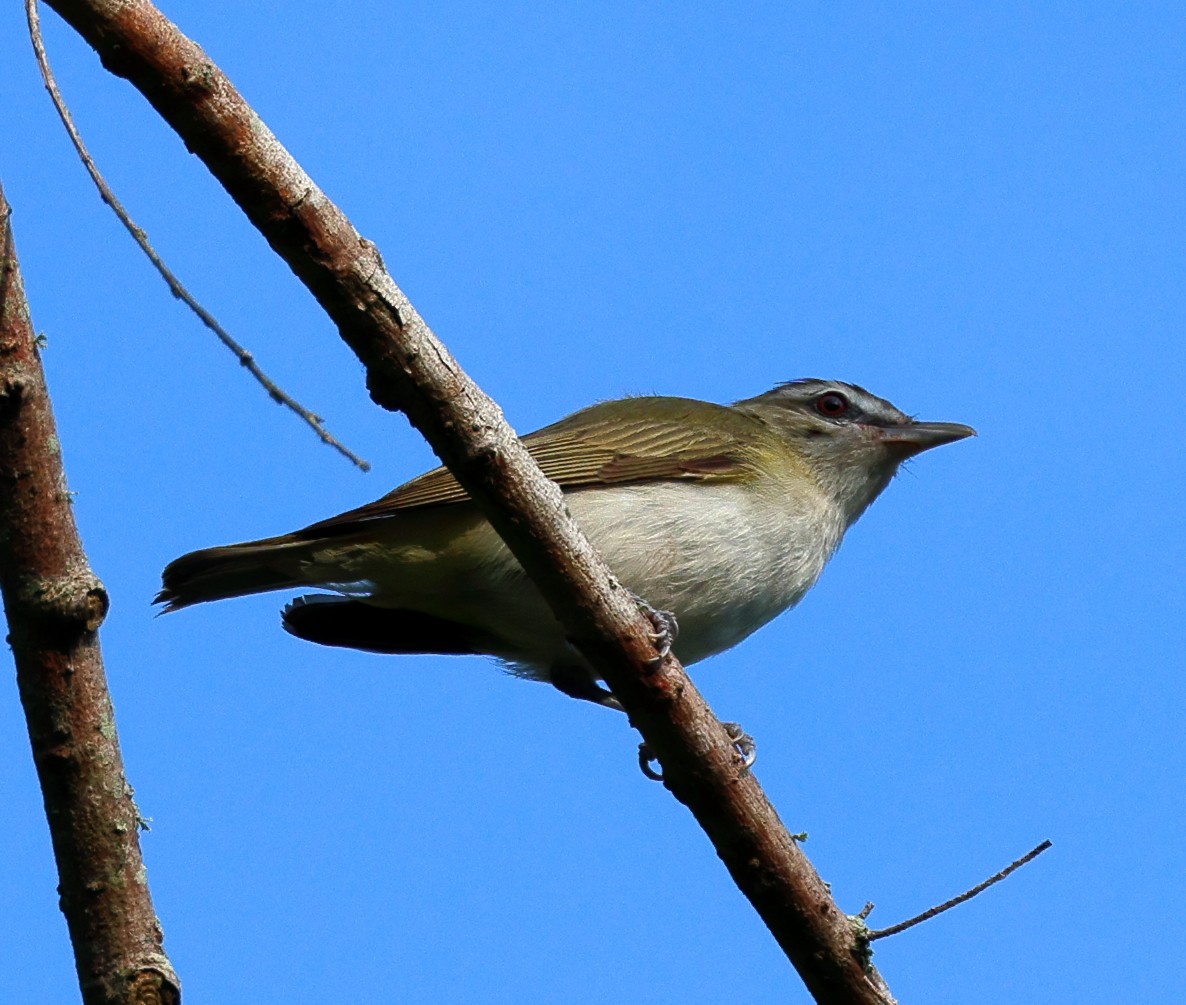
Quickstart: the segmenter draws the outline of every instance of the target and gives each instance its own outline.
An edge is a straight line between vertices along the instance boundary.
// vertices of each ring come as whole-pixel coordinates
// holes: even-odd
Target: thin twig
[[[103,201],[107,203],[165,281],[173,295],[189,307],[197,316],[238,359],[241,365],[251,373],[274,401],[290,409],[310,426],[322,441],[343,455],[364,472],[370,471],[371,464],[355,454],[325,429],[322,418],[303,406],[284,391],[262,371],[252,354],[231,337],[215,318],[198,303],[163,262],[151,245],[144,230],[136,225],[103,178],[85,146],[60,93],[49,65],[41,34],[36,0],[26,0],[26,12],[32,44],[44,84],[75,149],[97,188]]]
[[[991,877],[967,891],[912,918],[886,928],[867,932],[865,938],[870,941],[897,934],[907,929],[930,919],[972,898],[1006,877],[1051,847],[1052,843],[1048,839]]]

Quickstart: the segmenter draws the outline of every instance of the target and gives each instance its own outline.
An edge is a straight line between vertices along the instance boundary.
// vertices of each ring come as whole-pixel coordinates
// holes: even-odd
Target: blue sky
[[[579,5],[364,2],[349,5],[172,3],[165,9],[224,68],[289,149],[370,240],[428,322],[523,432],[595,400],[643,391],[733,401],[799,375],[855,380],[919,417],[972,423],[981,436],[920,457],[867,513],[804,604],[734,650],[692,669],[714,708],[758,737],[760,781],[846,911],[875,901],[872,925],[888,925],[968,887],[1047,837],[1054,850],[969,905],[875,947],[877,965],[903,1002],[1179,1002],[1181,985],[1163,953],[1182,942],[1184,618],[1183,450],[1186,14],[1176,3]],[[8,127],[0,165],[48,374],[81,533],[113,603],[102,637],[128,773],[153,830],[142,838],[153,892],[187,1002],[783,1002],[809,999],[687,813],[638,773],[625,721],[473,660],[377,657],[304,645],[278,629],[279,595],[226,602],[155,619],[149,604],[165,562],[193,548],[282,532],[376,497],[434,462],[408,423],[369,404],[359,367],[314,303],[149,107],[46,10],[46,40],[64,92],[103,172],[178,274],[272,375],[376,467],[361,476],[263,395],[169,295],[90,188],[42,92],[16,10],[0,24],[0,102]],[[0,1000],[55,1004],[77,996],[44,820],[11,671],[0,688],[0,898]]]

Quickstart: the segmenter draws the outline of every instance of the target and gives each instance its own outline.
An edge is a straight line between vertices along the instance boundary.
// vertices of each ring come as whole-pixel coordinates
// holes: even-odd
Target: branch
[[[50,405],[12,240],[9,208],[0,189],[0,585],[21,696],[58,867],[60,904],[68,925],[84,1002],[88,1005],[130,1005],[142,1002],[178,1003],[179,982],[163,950],[161,930],[152,906],[138,840],[141,821],[124,772],[96,633],[108,607],[106,591],[88,566],[75,526]]]
[[[27,21],[35,56],[45,87],[75,149],[104,202],[108,205],[165,281],[174,297],[182,301],[237,359],[264,389],[273,401],[288,408],[312,428],[322,442],[336,450],[364,472],[370,471],[370,464],[355,454],[325,429],[323,419],[297,402],[263,372],[251,353],[236,341],[207,310],[200,305],[165,264],[150,243],[144,230],[136,225],[98,170],[85,145],[62,98],[49,65],[41,35],[36,0],[26,0]]]
[[[280,144],[204,52],[144,0],[47,0],[96,50],[107,69],[133,83],[203,162],[324,308],[365,367],[370,395],[381,407],[404,411],[475,501],[543,593],[568,634],[610,686],[661,763],[666,787],[693,812],[737,882],[819,1002],[882,1003],[893,1001],[854,935],[854,924],[833,904],[827,889],[781,823],[751,773],[745,770],[726,732],[673,657],[654,665],[649,623],[568,515],[559,489],[544,477],[493,404],[461,369],[390,278],[375,247],[360,236]]]
[[[971,899],[1000,881],[1050,848],[1052,844],[1049,840],[1045,840],[1033,849],[981,883],[941,904],[934,906],[914,917],[882,929],[871,930],[865,935],[869,942],[897,934],[926,921]],[[873,907],[870,903],[860,915],[863,919]]]

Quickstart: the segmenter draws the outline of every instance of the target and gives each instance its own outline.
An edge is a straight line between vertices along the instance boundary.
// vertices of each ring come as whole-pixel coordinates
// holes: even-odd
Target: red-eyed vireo
[[[816,580],[846,531],[888,484],[903,461],[922,451],[975,434],[966,424],[916,422],[889,403],[852,384],[805,378],[729,406],[676,397],[635,397],[595,404],[522,438],[545,474],[561,485],[574,517],[628,590],[679,619],[674,653],[687,665],[729,648],[799,601]],[[172,610],[207,601],[295,587],[321,587],[337,594],[300,597],[283,610],[283,625],[291,634],[314,642],[382,653],[479,654],[498,658],[517,675],[550,682],[569,695],[616,706],[564,633],[539,592],[449,472],[438,467],[374,502],[283,536],[192,552],[167,565],[157,602]]]

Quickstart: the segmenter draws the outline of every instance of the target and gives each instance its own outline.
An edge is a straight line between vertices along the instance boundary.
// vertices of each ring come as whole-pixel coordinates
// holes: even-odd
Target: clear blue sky
[[[975,424],[981,436],[919,458],[860,522],[807,601],[740,647],[692,671],[716,710],[758,737],[760,780],[847,911],[874,900],[873,925],[888,925],[968,887],[1046,837],[1055,849],[970,905],[876,947],[876,962],[902,1002],[1180,1002],[1183,866],[1184,435],[1185,11],[1176,3],[722,4],[224,3],[172,2],[166,10],[223,67],[302,164],[373,241],[420,312],[523,432],[596,399],[643,391],[732,401],[798,375],[855,380],[921,417]],[[285,531],[378,496],[434,460],[406,422],[369,404],[359,367],[310,298],[149,107],[46,10],[47,42],[64,91],[103,171],[178,274],[277,379],[376,467],[363,477],[266,398],[167,292],[91,190],[42,92],[16,9],[0,21],[1,170],[54,398],[81,533],[113,603],[102,637],[128,771],[152,830],[143,841],[153,892],[188,1003],[784,1003],[808,998],[687,813],[634,767],[635,740],[622,719],[471,660],[378,657],[303,645],[278,629],[279,595],[227,602],[156,619],[149,605],[163,564],[188,549]],[[50,1004],[77,998],[44,819],[11,670],[0,687],[0,1001]]]

